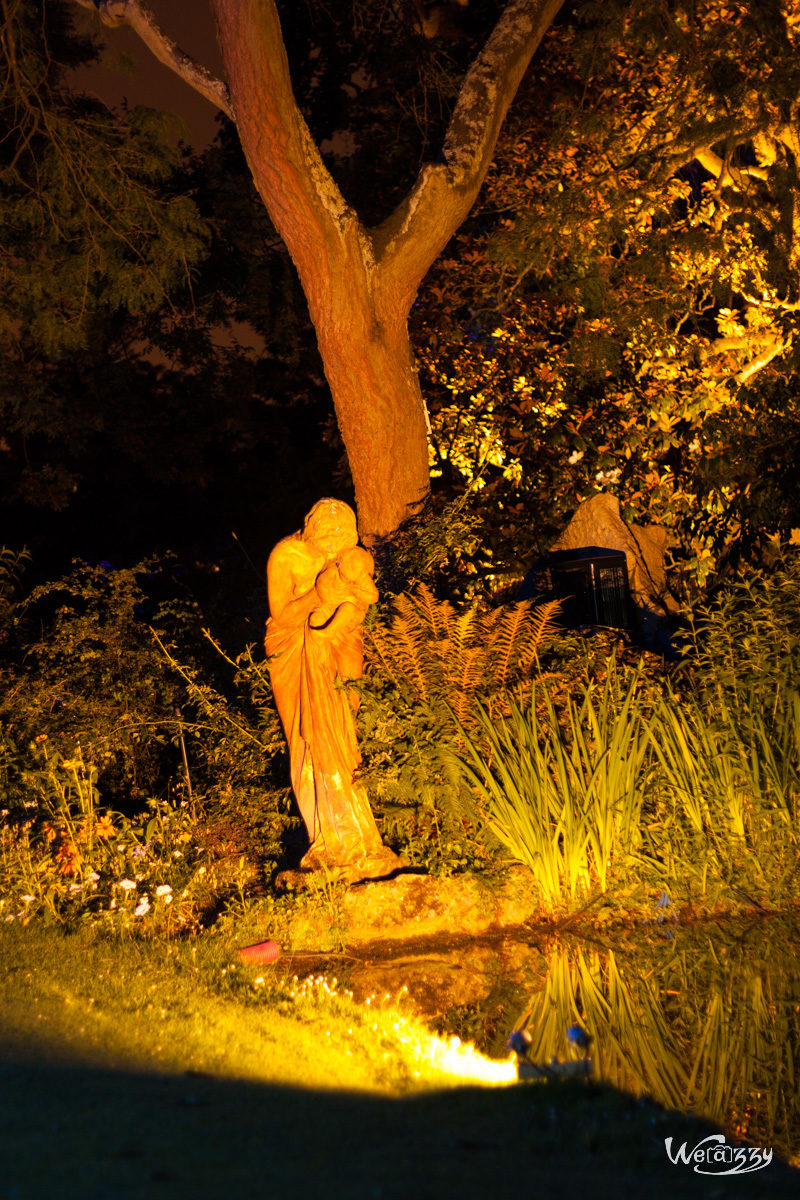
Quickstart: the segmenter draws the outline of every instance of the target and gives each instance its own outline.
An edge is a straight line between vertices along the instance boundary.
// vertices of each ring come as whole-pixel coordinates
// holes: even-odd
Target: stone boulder
[[[630,592],[645,627],[663,619],[678,609],[677,603],[669,588],[664,561],[669,531],[658,525],[639,526],[627,524],[621,517],[618,498],[608,493],[599,493],[580,504],[566,528],[553,545],[551,551],[575,550],[590,547],[623,551],[626,556]]]

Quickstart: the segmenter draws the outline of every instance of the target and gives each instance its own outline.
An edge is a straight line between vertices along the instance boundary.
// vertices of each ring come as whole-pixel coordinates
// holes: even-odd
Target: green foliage
[[[795,690],[782,696],[769,725],[756,709],[745,723],[734,722],[731,710],[707,709],[703,695],[677,696],[669,689],[655,710],[649,730],[661,770],[662,803],[658,810],[660,826],[657,837],[662,858],[672,871],[678,869],[703,897],[713,885],[723,883],[739,898],[774,893],[789,894],[794,890],[800,856],[800,695]]]
[[[0,548],[0,640],[7,636],[7,627],[10,622],[13,611],[15,595],[19,588],[22,574],[25,567],[30,561],[30,555],[27,550],[14,551],[4,546]]]
[[[429,495],[420,513],[404,521],[396,531],[373,548],[376,560],[378,586],[383,595],[407,592],[422,582],[436,592],[442,586],[450,598],[471,599],[480,580],[475,577],[476,563],[481,557],[479,530],[481,519],[474,506],[469,504],[470,495],[467,491],[463,496],[450,501],[443,501],[440,496]]]
[[[365,761],[361,777],[389,836],[412,862],[440,870],[487,866],[487,852],[476,821],[447,755],[447,746],[458,734],[459,723],[473,726],[479,701],[501,711],[513,689],[523,686],[537,667],[538,654],[552,633],[555,603],[533,608],[526,602],[481,613],[476,602],[458,612],[448,601],[438,601],[424,583],[413,592],[396,598],[390,621],[369,625],[366,636],[367,670],[360,690],[359,737]]]
[[[713,603],[698,608],[691,621],[684,663],[653,716],[652,738],[662,769],[668,799],[682,815],[669,836],[670,850],[688,862],[702,863],[703,880],[708,869],[738,888],[786,890],[794,886],[800,855],[800,558],[794,554],[764,571],[754,572],[722,590]]]
[[[695,607],[689,627],[681,676],[686,676],[707,698],[710,706],[716,701],[743,717],[750,706],[768,716],[783,690],[800,688],[800,552],[793,547],[783,554],[773,549],[771,565],[758,569],[745,570],[737,580],[728,583],[709,599]]]
[[[641,861],[641,817],[649,780],[649,744],[641,699],[641,673],[625,678],[611,663],[601,693],[590,683],[584,686],[579,704],[568,698],[561,719],[548,695],[533,690],[527,711],[514,702],[509,717],[494,721],[484,708],[479,710],[480,739],[463,733],[465,749],[456,759],[457,768],[478,793],[480,811],[502,843],[534,872],[545,907],[558,911],[562,904],[588,903],[595,893],[605,894],[613,871],[619,876]]]
[[[157,639],[163,659],[185,686],[188,710],[194,715],[183,721],[202,790],[203,836],[207,845],[218,855],[232,859],[244,855],[251,864],[255,862],[267,877],[286,854],[286,835],[300,826],[299,818],[294,812],[291,790],[287,784],[289,769],[284,737],[273,700],[269,674],[263,659],[255,659],[253,646],[248,647],[232,660],[207,630],[203,630],[206,642],[213,651],[213,659],[196,666],[176,658],[174,652]],[[212,665],[219,671],[221,663],[228,667],[230,679],[225,690],[208,683]]]
[[[603,689],[584,682],[577,697],[534,694],[526,711],[515,702],[507,719],[480,710],[480,739],[466,732],[454,760],[476,796],[477,810],[515,857],[533,870],[545,908],[581,906],[607,890],[631,897],[637,884],[665,890],[677,903],[713,908],[718,901],[732,904],[784,901],[795,894],[800,857],[800,693],[798,689],[799,561],[796,557],[728,588],[692,622],[685,660],[662,688],[647,686],[643,671],[617,675],[611,660]]]
[[[137,882],[139,896],[169,882],[176,896],[187,889],[187,922],[209,913],[232,890],[260,887],[284,854],[284,838],[297,821],[289,815],[289,794],[284,782],[283,746],[264,668],[249,651],[226,663],[216,647],[204,658],[198,609],[174,576],[174,565],[150,561],[129,569],[79,563],[64,579],[35,588],[15,609],[0,668],[0,798],[5,860],[0,887],[9,892],[16,913],[19,895],[35,896],[36,905],[61,918],[85,912],[132,916],[114,888],[123,876]],[[106,841],[92,833],[106,813],[116,832]],[[196,877],[185,875],[190,864],[199,864]],[[132,858],[143,858],[134,872]]]
[[[797,520],[797,299],[800,292],[795,135],[784,117],[798,95],[797,48],[800,29],[796,3],[732,5],[723,0],[666,5],[646,0],[642,4],[584,4],[552,28],[506,120],[479,208],[426,279],[411,320],[432,421],[432,472],[455,493],[481,479],[489,540],[500,568],[521,568],[549,544],[579,502],[608,487],[618,494],[626,519],[664,524],[675,530],[675,554],[694,588],[741,558],[756,559],[769,536],[788,537]]]
[[[152,799],[134,819],[102,807],[96,785],[97,771],[79,755],[68,760],[49,748],[45,734],[32,744],[16,779],[25,799],[13,809],[3,808],[0,824],[0,910],[5,920],[27,921],[37,914],[63,924],[90,919],[116,931],[136,928],[169,931],[196,924],[202,912],[200,900],[208,890],[203,878],[210,858],[197,835],[196,824],[186,800],[173,803]]]
[[[199,614],[187,596],[181,597],[167,566],[151,560],[130,568],[113,569],[106,564],[94,566],[77,562],[69,574],[57,582],[39,585],[17,607],[13,640],[18,642],[16,657],[3,668],[5,687],[0,704],[0,714],[21,746],[46,733],[52,745],[68,759],[79,744],[86,760],[97,770],[101,789],[114,805],[123,808],[163,789],[173,771],[165,770],[164,751],[176,733],[176,709],[184,699],[179,682],[168,669],[149,632],[150,627],[185,646],[192,635],[199,635]]]
[[[6,237],[0,322],[0,345],[19,346],[27,339],[34,345],[51,361],[83,349],[97,332],[97,319],[118,311],[141,313],[160,305],[176,278],[184,277],[203,251],[206,231],[190,198],[176,193],[171,186],[179,161],[165,136],[164,117],[153,110],[135,109],[125,116],[112,114],[96,101],[70,95],[65,86],[65,70],[95,56],[92,46],[72,35],[66,4],[9,2],[4,8],[2,50],[6,83],[0,98],[8,129],[0,159],[0,219]]]

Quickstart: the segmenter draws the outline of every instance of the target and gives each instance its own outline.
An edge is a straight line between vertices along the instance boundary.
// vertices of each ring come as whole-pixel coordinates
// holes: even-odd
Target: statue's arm
[[[276,545],[269,557],[267,570],[268,599],[271,618],[281,624],[302,624],[319,602],[314,585],[317,566],[314,555],[299,539],[287,538]]]

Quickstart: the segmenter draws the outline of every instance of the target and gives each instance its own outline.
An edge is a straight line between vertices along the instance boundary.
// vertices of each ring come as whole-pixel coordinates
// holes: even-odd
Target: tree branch
[[[385,222],[372,232],[375,252],[387,280],[398,285],[409,305],[427,269],[468,214],[478,194],[493,155],[501,126],[531,58],[565,0],[510,0],[488,40],[467,73],[446,134],[443,150],[444,163],[424,166],[412,190]]]
[[[791,333],[786,337],[764,330],[718,338],[701,348],[699,356],[701,363],[705,363],[711,358],[724,353],[762,348],[760,353],[732,377],[737,384],[744,384],[776,358],[788,351],[792,343]]]
[[[724,159],[715,153],[711,147],[695,147],[692,156],[713,176],[719,180],[721,186],[732,185],[740,190],[746,190],[746,178],[751,177],[766,182],[769,174],[768,170],[762,167],[745,165],[734,168]]]
[[[748,350],[762,346],[772,348],[776,345],[783,346],[782,340],[773,333],[766,330],[721,337],[710,342],[700,349],[701,361],[705,362],[708,358],[732,351]]]
[[[111,28],[126,23],[136,32],[158,60],[171,69],[233,120],[234,116],[227,85],[180,48],[158,25],[151,10],[140,0],[74,0],[80,6],[97,12],[102,22]]]
[[[784,341],[778,339],[772,347],[766,350],[738,373],[735,378],[737,383],[743,384],[764,368],[777,357],[785,352],[791,347],[791,335]]]
[[[288,61],[275,0],[211,0],[240,140],[257,188],[275,226],[296,265],[314,320],[334,284],[344,287],[355,278],[350,268],[371,254],[371,244],[353,209],[348,205],[326,167],[294,97]]]

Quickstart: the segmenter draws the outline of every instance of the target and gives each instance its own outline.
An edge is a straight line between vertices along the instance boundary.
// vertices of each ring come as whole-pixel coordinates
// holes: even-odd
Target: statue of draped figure
[[[275,702],[289,746],[292,785],[311,845],[300,866],[354,879],[384,877],[402,865],[401,860],[382,843],[365,790],[352,779],[360,761],[355,722],[358,696],[347,684],[361,676],[363,665],[363,620],[371,604],[378,600],[372,555],[359,545],[355,513],[346,503],[323,498],[307,514],[302,529],[279,542],[270,553],[267,570],[269,609],[265,646]]]

